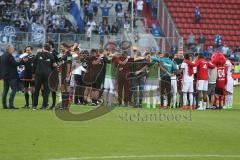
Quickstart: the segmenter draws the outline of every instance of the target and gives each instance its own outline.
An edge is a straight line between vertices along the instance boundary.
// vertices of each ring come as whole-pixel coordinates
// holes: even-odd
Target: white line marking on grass
[[[48,160],[86,160],[103,159],[123,159],[127,158],[129,159],[133,158],[137,159],[146,158],[212,158],[240,158],[240,155],[221,155],[215,154],[217,155],[138,155],[140,156],[136,155],[122,156],[107,156],[91,157],[75,157],[67,158],[51,159]]]

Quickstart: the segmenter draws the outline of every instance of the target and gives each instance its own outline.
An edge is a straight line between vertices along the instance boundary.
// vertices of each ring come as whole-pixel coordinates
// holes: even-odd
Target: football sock
[[[156,105],[158,100],[158,96],[153,96],[153,108],[156,108]]]
[[[113,107],[112,104],[113,106],[114,99],[114,95],[110,93],[108,97],[109,97],[108,102],[108,106]]]
[[[183,93],[183,106],[186,106],[187,104],[187,93]]]
[[[107,106],[109,102],[108,99],[108,91],[104,91],[103,95],[104,99],[104,106]]]
[[[29,104],[29,93],[27,93],[29,92],[25,93],[25,100],[27,107]]]
[[[206,110],[206,107],[207,103],[206,102],[202,102],[202,106],[203,110]]]
[[[200,109],[204,108],[203,107],[202,101],[198,101],[200,102],[198,104]]]
[[[148,95],[146,98],[147,108],[150,108],[150,97]]]
[[[193,104],[193,93],[189,93],[190,106],[194,105]]]
[[[233,102],[233,95],[229,95],[229,106],[227,107],[232,108]]]
[[[173,97],[172,101],[172,105],[175,109],[176,105],[176,94],[173,94],[173,95],[172,99]]]

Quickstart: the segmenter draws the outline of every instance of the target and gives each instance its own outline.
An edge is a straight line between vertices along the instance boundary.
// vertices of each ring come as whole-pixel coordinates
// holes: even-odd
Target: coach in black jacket
[[[43,100],[42,109],[46,109],[48,105],[49,88],[48,84],[48,80],[49,76],[53,69],[53,67],[55,67],[57,66],[55,62],[55,60],[53,56],[50,52],[50,48],[51,49],[49,44],[45,44],[42,51],[38,52],[35,58],[33,65],[33,78],[35,78],[35,91],[33,100],[33,108],[34,110],[37,109],[38,103],[39,93],[42,86],[43,86]]]
[[[14,46],[12,45],[8,45],[6,49],[6,53],[2,55],[1,59],[1,63],[2,77],[4,81],[4,86],[2,98],[2,104],[4,109],[19,109],[14,107],[14,100],[17,89],[17,76],[18,78],[17,69],[17,64],[18,64],[15,60],[12,54],[13,54],[14,50]],[[11,88],[11,92],[9,100],[9,106],[7,106],[7,96],[9,89],[10,88]]]

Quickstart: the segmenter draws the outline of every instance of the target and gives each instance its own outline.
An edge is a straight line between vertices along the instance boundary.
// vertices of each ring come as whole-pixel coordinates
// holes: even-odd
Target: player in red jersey
[[[224,102],[222,101],[224,101],[224,97],[226,90],[225,88],[227,83],[227,67],[225,66],[217,66],[217,75],[216,88],[215,93],[216,91],[216,109],[223,109]]]
[[[211,59],[214,64],[216,64],[217,70],[217,77],[215,93],[215,101],[216,109],[222,109],[224,104],[224,96],[226,91],[227,77],[227,66],[225,65],[226,61],[226,59],[224,55],[220,52],[215,52],[217,53],[214,53]]]
[[[198,92],[198,96],[199,106],[198,110],[205,110],[207,105],[208,97],[207,99],[208,83],[208,68],[215,68],[215,65],[213,63],[209,62],[204,58],[203,54],[199,54],[197,59],[195,63],[195,65],[197,68],[197,88],[196,88]]]

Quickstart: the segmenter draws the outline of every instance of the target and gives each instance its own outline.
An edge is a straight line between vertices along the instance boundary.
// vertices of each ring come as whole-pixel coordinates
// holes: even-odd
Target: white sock
[[[172,106],[174,106],[175,108],[176,104],[176,94],[173,94],[172,101]]]
[[[198,105],[201,110],[203,108],[202,104],[203,106],[202,101],[199,101]]]
[[[158,100],[158,96],[153,96],[153,107],[155,110],[156,106]]]
[[[189,93],[190,106],[194,105],[193,104],[193,93]]]
[[[150,98],[151,97],[147,96],[146,97],[147,108],[150,108]]]
[[[228,94],[226,97],[225,104],[225,105],[228,109],[229,105],[229,98],[230,98]]]
[[[186,106],[187,104],[187,93],[183,93],[183,105]]]
[[[205,102],[203,102],[202,105],[203,110],[206,110],[206,107],[207,103]]]
[[[167,98],[168,97],[164,96],[164,106],[167,106],[168,101],[167,103]]]
[[[104,101],[104,105],[107,106],[108,102],[108,91],[106,91],[103,93]]]
[[[229,108],[232,108],[233,104],[233,95],[229,95]]]
[[[59,102],[62,102],[62,95],[60,91],[59,96]]]

